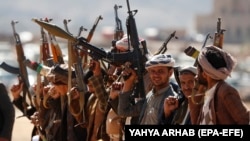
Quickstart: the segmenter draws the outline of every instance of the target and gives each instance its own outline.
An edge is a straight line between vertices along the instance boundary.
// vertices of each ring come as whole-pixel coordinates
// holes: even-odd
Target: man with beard
[[[226,124],[249,124],[249,118],[250,112],[243,103],[237,90],[225,81],[225,80],[230,74],[234,68],[236,64],[235,60],[230,54],[219,48],[215,46],[207,46],[202,49],[198,57],[198,68],[197,66],[198,74],[198,82],[200,86],[196,94],[194,99],[190,98],[189,100],[190,110],[191,119],[193,124],[207,125]],[[199,98],[203,102],[198,104],[193,102]]]
[[[180,101],[178,100],[180,99],[170,96],[165,99],[164,106],[164,110],[165,118],[168,119],[164,122],[167,124],[175,124],[184,125],[191,124],[188,105],[188,98],[191,97],[193,90],[195,82],[195,77],[197,73],[197,68],[193,66],[187,66],[183,67],[180,67],[178,70],[178,78],[180,83],[181,93],[183,93],[184,97],[184,99]],[[170,113],[174,113],[174,116],[172,120],[170,122],[167,117],[172,114]]]
[[[139,116],[139,120],[138,120],[137,124],[144,125],[158,125],[162,123],[163,111],[163,107],[164,99],[169,96],[173,96],[178,97],[178,95],[173,89],[171,84],[170,86],[170,78],[173,73],[173,68],[175,61],[170,55],[164,54],[160,54],[152,57],[147,61],[145,66],[154,87],[147,93],[146,98],[141,99],[137,102],[134,105],[130,104],[130,97],[133,93],[134,87],[136,80],[137,75],[134,69],[128,67],[122,72],[123,76],[130,76],[124,81],[124,85],[121,92],[119,95],[118,114],[121,116]]]

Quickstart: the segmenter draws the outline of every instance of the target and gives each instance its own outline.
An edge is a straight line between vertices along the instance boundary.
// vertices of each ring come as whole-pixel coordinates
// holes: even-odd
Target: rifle
[[[130,45],[129,41],[130,42],[131,40],[131,46],[133,47],[133,51],[134,59],[136,59],[132,61],[132,64],[137,73],[138,78],[138,82],[136,84],[136,91],[135,95],[138,95],[138,98],[144,98],[145,96],[144,80],[143,78],[145,70],[145,61],[146,61],[139,47],[139,39],[137,31],[137,29],[135,21],[134,16],[137,12],[137,10],[135,10],[131,11],[130,9],[129,0],[126,0],[127,4],[128,12],[129,15],[128,15],[126,23],[128,38],[128,45]],[[144,51],[146,51],[145,49]]]
[[[177,39],[179,38],[175,36],[176,31],[172,32],[174,33],[171,33],[169,37],[164,41],[162,45],[159,49],[154,55],[163,54],[167,51],[167,45],[170,40],[174,37],[176,39]]]
[[[221,18],[218,18],[217,25],[217,30],[214,35],[214,40],[213,45],[218,47],[222,49],[223,45],[224,37],[224,31],[227,31],[225,29],[221,29]]]
[[[114,9],[115,14],[115,18],[116,26],[114,36],[114,40],[117,41],[121,39],[123,37],[124,33],[123,28],[122,30],[122,25],[121,21],[118,16],[118,12],[117,12],[119,8],[122,8],[122,6],[119,6],[115,4]]]
[[[118,53],[119,50],[117,49],[116,44],[117,41],[123,38],[124,32],[122,28],[122,24],[121,21],[118,16],[118,9],[123,7],[121,6],[119,6],[115,4],[114,8],[115,18],[115,25],[114,38],[112,42],[112,46],[111,51],[114,52]],[[108,64],[108,72],[107,70],[108,75],[111,75],[112,76],[117,67],[114,66],[110,64]],[[106,79],[105,77],[105,82],[110,81],[108,80],[109,78],[108,76]],[[119,72],[121,71],[117,72],[117,73],[121,73]],[[122,77],[118,77],[119,79]]]
[[[24,62],[26,59],[26,57],[25,57],[21,41],[18,33],[16,33],[15,26],[16,23],[18,23],[17,21],[13,21],[13,19],[11,23],[12,27],[14,36],[16,45],[17,60],[19,65],[19,70],[20,70],[19,74],[21,78],[21,79],[24,83],[23,90],[23,102],[22,102],[24,109],[24,115],[22,116],[26,116],[27,114],[27,108],[26,96],[28,96],[29,100],[30,100],[30,104],[31,106],[35,106],[32,100],[33,96],[29,90],[30,86],[26,65],[25,66]],[[27,93],[28,95],[26,95]]]
[[[96,20],[94,24],[87,37],[87,42],[90,42],[91,38],[92,40],[93,35],[98,23],[100,23],[98,22],[104,18],[100,15],[99,15]]]
[[[85,39],[87,43],[88,41],[88,44],[91,40],[93,36],[95,30],[100,20],[104,19],[103,18],[100,14],[95,21],[95,22],[90,31],[86,39]],[[88,58],[87,54],[83,51],[80,51],[80,55],[82,59],[84,56],[84,63],[83,68],[85,68],[87,64]]]

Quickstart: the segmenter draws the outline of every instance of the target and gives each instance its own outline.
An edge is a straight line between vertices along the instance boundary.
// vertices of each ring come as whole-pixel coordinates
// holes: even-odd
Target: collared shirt
[[[162,105],[160,104],[163,102],[161,102],[165,97],[164,98],[164,93],[168,91],[167,90],[171,87],[168,87],[170,86],[166,87],[158,91],[159,92],[154,92],[154,90],[150,91],[147,97],[147,103],[144,114],[143,115],[142,119],[140,123],[140,124],[155,125],[156,125],[160,122],[158,121],[159,109],[160,109]]]
[[[202,112],[203,116],[202,115],[201,123],[199,124],[204,125],[213,125],[214,123],[212,121],[212,116],[210,107],[210,103],[211,99],[213,99],[215,91],[215,89],[218,83],[216,83],[213,87],[209,89],[205,92],[204,103],[202,108]],[[206,120],[206,116],[207,112],[209,117]]]

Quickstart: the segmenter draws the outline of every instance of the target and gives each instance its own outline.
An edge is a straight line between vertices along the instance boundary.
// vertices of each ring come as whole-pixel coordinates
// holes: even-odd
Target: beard
[[[201,76],[198,76],[198,83],[202,85],[207,86],[207,84],[208,84],[206,79]]]

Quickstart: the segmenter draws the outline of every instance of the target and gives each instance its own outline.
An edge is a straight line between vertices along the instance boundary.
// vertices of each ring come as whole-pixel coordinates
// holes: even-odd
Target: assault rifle
[[[15,26],[16,23],[19,23],[16,21],[12,21],[11,23],[15,40],[16,46],[17,59],[19,66],[19,70],[20,70],[19,74],[21,78],[21,79],[24,83],[23,90],[23,99],[24,115],[22,116],[26,116],[27,114],[27,108],[26,96],[28,96],[28,97],[30,101],[30,105],[31,105],[35,107],[32,100],[33,96],[29,90],[30,86],[26,65],[25,66],[24,62],[26,59],[26,57],[25,57],[21,41],[18,33],[16,33]],[[26,95],[27,93],[28,95]]]
[[[122,28],[122,24],[121,21],[118,16],[118,9],[123,7],[121,6],[119,6],[115,4],[114,8],[115,18],[115,23],[114,38],[112,42],[112,44],[111,51],[116,53],[120,52],[119,51],[116,46],[116,42],[121,39],[123,38],[124,32]],[[113,74],[116,69],[116,67],[110,64],[108,64],[108,75],[113,75]],[[109,78],[107,77],[108,78],[104,81],[108,81],[107,79]],[[121,72],[116,72],[119,73]]]
[[[221,29],[221,18],[218,18],[217,25],[217,30],[214,35],[214,40],[213,45],[218,47],[222,49],[224,40],[224,31],[227,31],[225,29]]]
[[[94,24],[89,32],[88,37],[87,35],[86,42],[90,43],[88,42],[90,42],[92,38],[96,28],[100,20],[104,19],[103,18],[100,14],[95,21]],[[83,68],[87,67],[86,66],[88,65],[86,65],[88,60],[88,56],[87,53],[81,50],[80,53],[81,58],[85,57],[84,58],[83,61],[84,59]]]
[[[117,41],[121,39],[123,37],[124,33],[123,28],[122,30],[122,25],[121,21],[118,16],[118,12],[117,12],[119,8],[122,8],[122,6],[119,6],[115,4],[114,8],[115,14],[115,18],[116,26],[114,36],[114,40]]]
[[[91,38],[92,40],[93,35],[98,23],[100,23],[98,22],[104,18],[100,15],[99,15],[96,20],[88,35],[87,38],[87,42],[90,42]]]
[[[128,9],[128,15],[126,23],[128,38],[128,45],[130,45],[130,40],[131,42],[131,46],[133,47],[133,51],[132,53],[134,56],[132,60],[126,60],[132,63],[132,65],[136,71],[137,73],[138,78],[138,82],[136,84],[136,91],[135,96],[139,98],[143,98],[145,97],[145,93],[144,80],[143,78],[145,70],[145,66],[146,58],[144,55],[146,54],[143,54],[148,51],[146,50],[148,49],[144,48],[144,53],[141,50],[139,46],[139,38],[135,21],[134,16],[137,12],[137,10],[135,10],[131,11],[130,9],[129,0],[126,0]]]
[[[169,41],[173,38],[177,39],[179,38],[175,36],[176,31],[172,32],[174,33],[171,33],[169,37],[164,41],[162,45],[159,49],[154,55],[163,54],[167,51],[167,45]]]

